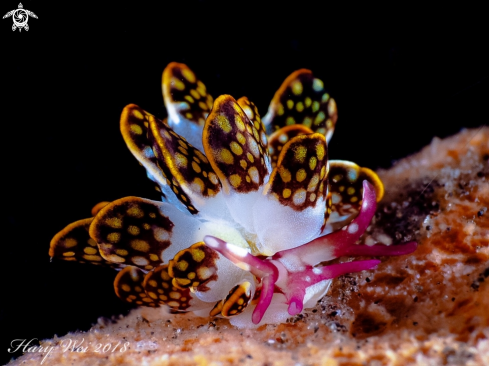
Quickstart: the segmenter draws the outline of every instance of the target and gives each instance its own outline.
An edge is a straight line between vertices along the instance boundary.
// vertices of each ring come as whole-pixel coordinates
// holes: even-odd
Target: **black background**
[[[23,1],[24,8],[33,11],[39,19],[29,19],[29,32],[11,31],[12,18],[0,21],[1,152],[2,220],[1,263],[0,348],[5,363],[13,356],[7,352],[13,339],[47,338],[77,330],[87,330],[98,318],[127,312],[130,308],[117,299],[112,289],[114,271],[82,265],[49,260],[48,249],[52,236],[72,221],[90,216],[90,209],[97,202],[132,195],[158,199],[143,170],[127,149],[119,132],[119,117],[124,106],[132,102],[161,118],[165,114],[160,84],[162,70],[171,61],[184,62],[193,69],[214,97],[226,93],[238,98],[245,95],[255,102],[263,116],[274,93],[286,76],[298,68],[308,68],[321,78],[338,104],[339,121],[329,148],[329,158],[350,160],[371,168],[388,167],[395,161],[422,148],[435,136],[446,137],[465,127],[477,127],[487,123],[488,71],[488,29],[482,18],[483,8],[425,9],[403,3],[396,7],[348,6],[342,9],[332,2],[263,3],[194,1],[155,5],[139,2],[131,5],[78,2],[51,3],[36,1]],[[0,11],[2,15],[18,6],[15,1],[2,1]]]

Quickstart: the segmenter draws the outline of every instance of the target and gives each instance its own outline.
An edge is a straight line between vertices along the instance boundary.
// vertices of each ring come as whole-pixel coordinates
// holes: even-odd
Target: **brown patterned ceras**
[[[268,173],[264,154],[266,148],[257,129],[236,101],[230,96],[224,95],[216,99],[214,107],[209,116],[203,132],[204,148],[209,161],[216,172],[226,192],[235,191],[241,193],[246,193],[258,190]],[[258,127],[262,125],[257,122]]]
[[[237,315],[243,312],[246,308],[252,299],[251,296],[251,283],[245,280],[244,282],[236,286],[231,290],[226,298],[216,303],[213,309],[211,310],[209,315],[214,316],[220,315],[225,317],[229,317]]]
[[[314,77],[311,71],[306,69],[300,69],[291,74],[284,82],[275,95],[270,106],[271,113],[267,115],[267,122],[272,119],[273,132],[285,126],[298,125],[303,125],[311,129],[315,132],[325,135],[328,142],[331,137],[338,117],[336,105],[335,101],[324,88],[323,82],[319,79]]]
[[[317,133],[306,135],[298,135],[284,145],[283,149],[279,157],[276,168],[272,173],[268,184],[270,191],[283,205],[288,206],[296,210],[303,210],[308,207],[312,207],[316,205],[316,200],[323,198],[326,194],[328,169],[327,158],[327,148],[324,136]]]
[[[154,118],[154,122],[150,123],[151,133],[151,139],[153,142],[153,150],[157,158],[160,167],[167,174],[167,183],[173,185],[173,192],[180,198],[183,203],[187,203],[187,207],[192,214],[197,212],[194,206],[191,206],[189,194],[185,194],[176,188],[177,187],[191,192],[192,194],[204,197],[213,197],[220,191],[220,185],[216,175],[213,171],[205,155],[186,141],[185,139],[178,135],[160,120]],[[171,182],[168,177],[171,177]]]
[[[90,228],[90,236],[95,239],[99,246],[100,252],[104,258],[110,262],[135,265],[145,270],[150,270],[162,264],[163,251],[171,245],[171,237],[174,224],[155,207],[151,201],[135,197],[127,197],[116,201],[102,209],[95,218]]]
[[[218,257],[217,253],[206,246],[203,242],[199,242],[179,252],[169,263],[168,272],[173,279],[172,284],[182,289],[193,288],[199,291],[208,291],[207,282],[214,281],[218,278],[216,274],[217,270],[216,261]]]
[[[190,301],[192,297],[190,289],[183,289],[173,284],[173,279],[168,272],[168,265],[163,265],[148,273],[145,278],[143,283],[143,287],[149,296],[161,305],[166,305],[176,311],[186,311],[190,306]]]
[[[173,62],[166,67],[163,76],[163,92],[166,98],[172,100],[174,104],[178,109],[178,114],[184,116],[185,119],[198,125],[203,126],[206,118],[213,105],[213,100],[212,95],[208,94],[205,86],[186,65]]]

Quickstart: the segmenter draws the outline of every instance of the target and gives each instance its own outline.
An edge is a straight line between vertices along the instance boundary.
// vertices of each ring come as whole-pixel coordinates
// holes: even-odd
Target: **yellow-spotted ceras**
[[[152,307],[165,306],[173,312],[192,311],[199,315],[228,317],[237,327],[252,327],[262,324],[280,322],[312,305],[326,293],[333,278],[344,273],[374,268],[380,261],[369,260],[327,264],[331,260],[344,255],[396,255],[409,253],[416,248],[415,242],[388,247],[381,245],[367,246],[355,244],[367,227],[383,194],[383,184],[374,172],[347,161],[328,161],[328,145],[338,118],[336,102],[325,89],[323,82],[308,70],[302,69],[291,74],[277,91],[265,116],[261,119],[257,106],[246,97],[236,99],[229,95],[221,95],[214,100],[192,70],[180,63],[170,63],[163,72],[162,89],[168,117],[161,119],[132,104],[123,109],[120,126],[125,142],[161,195],[161,202],[137,197],[128,197],[96,205],[92,211],[92,217],[70,224],[52,239],[49,255],[64,260],[108,265],[120,270],[113,284],[118,297],[132,304]]]

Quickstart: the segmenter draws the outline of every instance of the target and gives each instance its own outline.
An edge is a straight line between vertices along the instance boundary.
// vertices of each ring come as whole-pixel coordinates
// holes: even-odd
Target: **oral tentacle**
[[[245,249],[226,242],[218,238],[211,236],[205,236],[204,241],[207,246],[215,250],[228,259],[241,269],[248,271],[258,278],[261,278],[262,282],[260,297],[252,316],[252,320],[254,324],[258,324],[261,320],[266,311],[269,306],[273,296],[275,284],[278,279],[279,273],[277,268],[274,264],[267,260],[261,259],[251,254]]]
[[[417,247],[417,243],[415,241],[411,241],[406,243],[388,246],[383,244],[376,244],[372,246],[364,245],[352,245],[347,247],[339,248],[334,253],[339,256],[397,256],[409,254],[415,251]]]
[[[310,268],[298,275],[292,275],[291,277],[294,282],[294,277],[297,277],[309,286],[310,286],[322,281],[332,279],[348,273],[359,272],[365,270],[375,269],[381,261],[377,259],[370,260],[346,262]]]
[[[303,266],[314,266],[321,262],[327,261],[339,257],[338,252],[355,244],[355,243],[365,231],[370,223],[375,213],[376,207],[376,195],[374,190],[370,183],[364,180],[363,185],[364,190],[362,207],[358,216],[348,225],[343,229],[321,237],[301,246],[291,249],[279,252],[272,258],[278,260],[290,271],[295,272],[302,271]]]
[[[286,295],[286,296],[288,300],[289,307],[288,308],[288,313],[293,316],[298,314],[302,312],[303,308],[303,303],[305,295],[305,287],[300,286],[296,286],[298,287],[295,287],[293,293],[291,294]]]
[[[270,275],[274,275],[278,278],[278,271],[275,265],[274,265],[268,261],[261,259],[251,254],[245,249],[226,242],[214,236],[208,235],[204,237],[204,241],[207,246],[215,250],[231,261],[237,266],[242,269],[250,272],[257,277],[261,278]]]
[[[367,260],[363,261],[358,261],[341,263],[312,268],[308,268],[303,271],[294,273],[288,273],[288,279],[286,288],[282,289],[289,305],[288,311],[290,315],[295,315],[303,311],[303,307],[305,294],[307,288],[323,281],[332,279],[348,273],[357,272],[376,268],[380,261],[381,260]]]
[[[275,284],[277,280],[278,276],[278,272],[276,269],[276,273],[271,274],[266,276],[262,278],[262,286],[260,295],[259,300],[253,312],[252,317],[252,323],[256,324],[260,323],[271,302],[273,297]]]

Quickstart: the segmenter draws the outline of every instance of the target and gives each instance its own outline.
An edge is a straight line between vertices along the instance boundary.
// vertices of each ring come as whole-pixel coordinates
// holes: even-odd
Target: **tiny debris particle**
[[[418,322],[413,322],[413,325],[416,326],[418,325]]]

